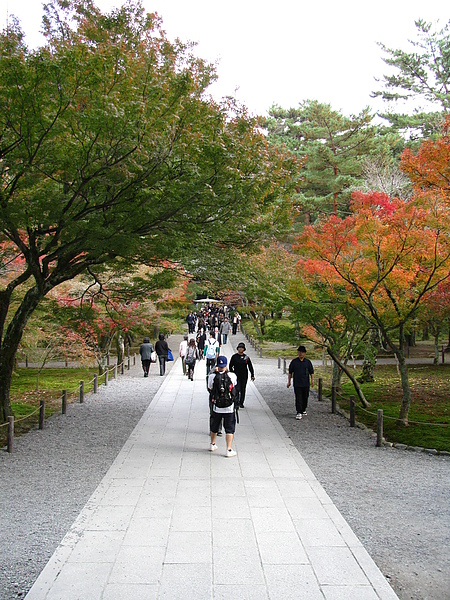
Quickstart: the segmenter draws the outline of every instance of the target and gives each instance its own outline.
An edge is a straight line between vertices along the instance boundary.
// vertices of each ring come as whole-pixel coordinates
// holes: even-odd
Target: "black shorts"
[[[213,433],[218,433],[223,418],[223,424],[226,434],[235,434],[236,419],[235,412],[229,413],[218,413],[213,410],[212,409],[210,419],[210,431]]]

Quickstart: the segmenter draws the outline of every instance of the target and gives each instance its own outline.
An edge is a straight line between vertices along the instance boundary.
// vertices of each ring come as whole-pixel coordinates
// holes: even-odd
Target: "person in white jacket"
[[[182,365],[182,370],[184,375],[188,374],[187,373],[185,361],[185,357],[188,344],[188,336],[184,335],[183,339],[180,344],[179,347],[179,355],[181,359]]]

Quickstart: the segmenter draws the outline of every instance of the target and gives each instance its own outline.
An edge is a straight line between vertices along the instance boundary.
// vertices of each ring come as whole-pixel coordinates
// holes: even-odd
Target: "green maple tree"
[[[47,43],[34,51],[25,47],[20,27],[15,23],[0,35],[0,240],[11,254],[19,256],[21,267],[15,277],[2,279],[0,290],[0,421],[10,415],[9,389],[16,352],[28,320],[44,297],[57,286],[89,271],[94,277],[108,265],[122,270],[140,263],[159,267],[166,259],[187,266],[208,250],[214,252],[252,242],[269,226],[290,189],[291,166],[281,154],[270,149],[255,120],[230,101],[219,104],[208,98],[206,90],[216,76],[213,66],[193,56],[190,47],[178,41],[172,43],[165,37],[159,17],[145,12],[140,1],[131,2],[105,15],[89,0],[53,0],[45,5],[44,31]]]

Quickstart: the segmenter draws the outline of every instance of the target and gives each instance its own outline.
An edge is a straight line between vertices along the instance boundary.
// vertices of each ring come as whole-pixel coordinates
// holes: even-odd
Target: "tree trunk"
[[[399,417],[397,424],[401,426],[408,426],[408,418],[411,401],[411,393],[409,383],[409,375],[405,357],[402,349],[396,349],[395,353],[398,360],[398,364],[400,375],[403,394]]]
[[[264,312],[261,312],[259,318],[261,335],[264,336],[265,334],[265,316]]]
[[[336,361],[333,361],[332,382],[332,386],[334,386],[336,390],[340,391],[341,387],[341,383],[342,373],[343,372],[339,366]]]
[[[347,367],[347,366],[342,363],[329,347],[327,347],[327,351],[333,360],[347,376],[351,381],[360,400],[363,406],[366,408],[370,407],[370,405],[366,399],[356,379]]]
[[[36,286],[28,290],[21,304],[17,310],[6,331],[1,343],[0,356],[0,414],[1,422],[6,422],[9,416],[13,415],[10,403],[10,390],[16,354],[23,334],[24,329],[30,317],[46,293],[42,288]],[[7,308],[3,307],[3,311],[7,312]]]
[[[259,327],[258,321],[258,317],[256,313],[256,312],[251,310],[249,313],[252,323],[255,329],[257,337],[258,336],[262,335],[261,334]]]
[[[405,338],[403,325],[400,325],[399,330],[399,342],[397,346],[384,331],[383,335],[384,341],[388,347],[390,347],[394,353],[397,359],[397,368],[400,375],[402,388],[403,397],[398,420],[397,421],[397,425],[402,426],[408,426],[408,417],[411,401],[411,392],[409,384],[409,377],[404,348],[405,346]]]
[[[124,358],[125,350],[125,345],[124,338],[121,333],[117,333],[116,340],[117,362],[119,366],[122,362]]]
[[[438,327],[435,333],[434,338],[434,358],[433,362],[436,366],[439,362],[439,338],[440,328]]]

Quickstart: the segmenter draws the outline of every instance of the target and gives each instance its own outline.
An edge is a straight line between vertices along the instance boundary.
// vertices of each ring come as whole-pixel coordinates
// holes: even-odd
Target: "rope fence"
[[[350,407],[349,414],[350,427],[356,427],[356,409],[376,418],[377,424],[377,436],[376,447],[382,446],[384,441],[383,434],[383,423],[385,419],[394,421],[398,421],[398,417],[394,417],[384,414],[383,409],[378,409],[376,413],[365,408],[357,404],[354,396],[347,397],[337,391],[336,386],[331,386],[331,410],[332,414],[337,414],[337,398],[338,396],[348,402]],[[408,420],[408,424],[412,425],[436,427],[450,427],[450,423],[435,423],[420,421],[412,421]],[[285,375],[287,371],[286,366],[286,358],[278,354],[278,369],[282,368]],[[323,381],[321,377],[318,380],[318,401],[323,401]]]
[[[385,415],[383,409],[378,409],[377,412],[370,411],[356,403],[355,396],[347,397],[337,391],[335,386],[332,386],[331,391],[331,411],[334,415],[337,412],[336,405],[337,396],[349,402],[350,410],[349,418],[350,422],[350,427],[355,427],[356,423],[356,409],[357,409],[375,418],[376,418],[376,446],[379,447],[383,446],[384,440],[383,434],[384,420],[398,421],[400,418]],[[450,424],[446,423],[433,423],[421,421],[412,421],[408,420],[408,425],[413,425],[437,427],[449,427]]]
[[[107,367],[101,375],[95,374],[93,378],[87,382],[81,380],[79,385],[71,390],[63,389],[61,396],[61,411],[63,415],[67,415],[67,404],[78,400],[80,404],[84,403],[85,393],[92,388],[94,394],[98,393],[99,378],[102,378],[105,386],[109,385],[108,384],[111,373],[113,378],[117,379],[119,371],[122,376],[125,371],[125,359],[120,364],[116,364],[109,368]],[[7,426],[7,441],[6,448],[8,453],[13,452],[15,425],[31,417],[39,412],[39,429],[43,430],[45,422],[45,400],[40,400],[40,405],[35,410],[16,420],[14,416],[8,416],[8,421],[0,425],[0,429]],[[136,366],[136,354],[133,357],[127,356],[126,361],[126,368],[129,372],[131,368],[131,363]]]

